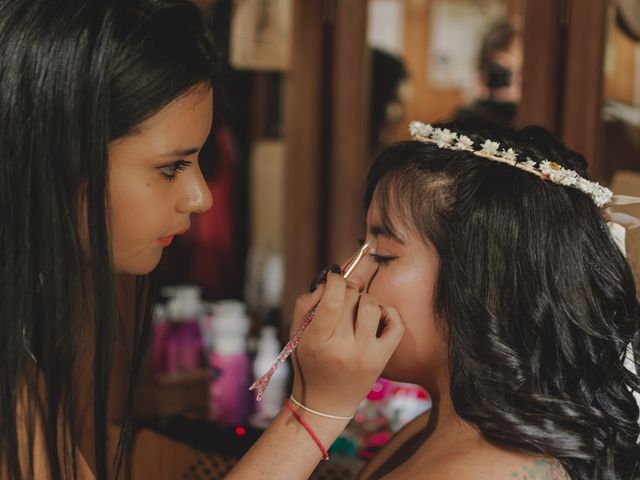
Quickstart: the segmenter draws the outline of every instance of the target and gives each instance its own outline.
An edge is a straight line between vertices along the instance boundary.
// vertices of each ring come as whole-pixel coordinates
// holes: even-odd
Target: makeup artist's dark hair
[[[451,395],[457,413],[495,443],[558,459],[573,479],[640,479],[639,410],[630,390],[640,391],[639,377],[622,366],[628,344],[635,341],[635,359],[639,354],[640,312],[633,275],[628,262],[613,241],[601,210],[583,192],[545,181],[529,173],[461,151],[444,150],[434,145],[412,141],[394,145],[380,155],[369,173],[365,202],[368,208],[375,196],[384,225],[393,231],[399,224],[414,230],[436,248],[440,263],[434,306],[443,319],[441,327],[449,346]],[[488,138],[519,153],[519,159],[552,160],[587,177],[585,158],[563,147],[550,133],[536,126],[514,131],[490,125],[463,122],[438,126],[467,135],[479,146]]]
[[[120,466],[128,428],[132,389],[148,330],[148,322],[143,314],[143,278],[138,284],[136,318],[125,426],[115,459],[107,458],[107,404],[112,356],[119,318],[108,230],[108,145],[112,140],[135,132],[136,126],[191,89],[213,85],[216,64],[202,30],[200,12],[187,0],[9,0],[0,2],[0,204],[3,212],[0,227],[0,286],[0,472],[5,468],[10,478],[34,477],[32,472],[21,470],[20,459],[33,459],[34,413],[41,413],[51,479],[75,477],[76,443],[80,433],[79,411],[88,410],[92,422],[96,478],[104,479]],[[86,361],[87,350],[93,364],[89,378],[74,381],[74,366]],[[90,406],[77,404],[77,381],[90,385],[92,390]],[[22,424],[27,413],[28,428]],[[15,411],[25,406],[21,416]]]

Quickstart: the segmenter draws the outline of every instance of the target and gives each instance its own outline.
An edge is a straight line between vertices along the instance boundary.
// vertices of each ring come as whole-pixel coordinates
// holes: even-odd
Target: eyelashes
[[[168,165],[163,166],[158,168],[161,175],[170,182],[174,181],[179,173],[187,168],[192,165],[192,161],[182,159],[174,162]]]
[[[387,265],[394,260],[395,260],[399,257],[395,256],[391,256],[379,255],[374,252],[369,253],[369,255],[374,261],[377,264],[382,267]],[[359,239],[358,242],[361,246],[364,245],[365,241],[363,239]]]
[[[377,264],[381,266],[385,266],[387,265],[394,260],[398,258],[397,256],[386,256],[378,255],[374,253],[369,254]]]

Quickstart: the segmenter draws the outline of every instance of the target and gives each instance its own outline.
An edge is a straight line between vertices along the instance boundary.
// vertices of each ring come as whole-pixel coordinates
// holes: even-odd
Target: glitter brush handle
[[[313,319],[318,307],[317,303],[307,314],[305,319],[298,329],[283,349],[269,370],[251,385],[250,390],[257,390],[256,398],[258,401],[262,400],[265,391],[272,377],[280,366],[288,358],[298,345],[301,338],[307,328]]]

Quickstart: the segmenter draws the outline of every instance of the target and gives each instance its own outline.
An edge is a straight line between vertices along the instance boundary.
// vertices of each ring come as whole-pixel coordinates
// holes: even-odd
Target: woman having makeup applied
[[[198,153],[209,132],[214,115],[215,63],[196,8],[188,2],[177,0],[1,0],[0,5],[0,204],[4,213],[0,233],[2,299],[0,313],[0,479],[104,479],[117,477],[128,442],[132,393],[139,363],[149,337],[145,277],[157,264],[165,248],[190,226],[190,217],[213,206],[198,165]],[[285,408],[228,478],[307,478],[323,455],[319,445],[330,445],[347,423],[347,419],[374,382],[402,336],[403,327],[393,307],[383,308],[368,295],[349,288],[341,275],[330,272],[325,285],[299,299],[293,324],[299,325],[317,303],[316,315],[298,349],[293,392],[307,407],[334,418],[316,415],[300,407]],[[127,328],[133,329],[129,390],[122,432],[115,448],[107,442],[107,417],[112,351]],[[138,276],[136,325],[124,325],[116,303],[118,276]],[[386,327],[380,336],[375,333],[381,319]]]
[[[361,479],[470,479],[623,480],[640,479],[639,410],[633,395],[640,387],[634,359],[639,359],[640,314],[633,274],[623,252],[622,226],[611,205],[640,202],[637,198],[617,196],[588,178],[584,158],[562,146],[551,134],[538,127],[515,131],[469,122],[431,126],[414,122],[410,127],[414,140],[389,147],[377,158],[369,174],[366,188],[367,228],[366,242],[373,246],[372,258],[358,267],[350,279],[385,305],[396,306],[407,330],[382,374],[389,379],[419,384],[430,392],[434,407],[405,427],[377,454],[361,473]]]

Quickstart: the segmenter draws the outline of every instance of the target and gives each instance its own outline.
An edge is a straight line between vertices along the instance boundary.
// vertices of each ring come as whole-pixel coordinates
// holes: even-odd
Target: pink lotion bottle
[[[236,425],[244,424],[250,412],[251,404],[251,398],[248,390],[251,378],[251,363],[246,348],[246,338],[249,328],[249,321],[246,315],[244,303],[236,301],[225,301],[216,303],[212,305],[213,316],[212,328],[213,342],[213,352],[210,356],[209,363],[210,370],[209,397],[209,414],[212,420],[225,424]]]

